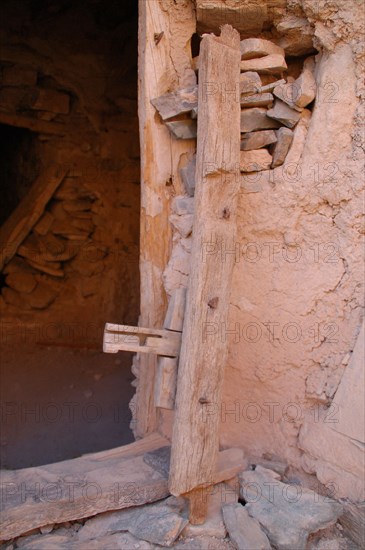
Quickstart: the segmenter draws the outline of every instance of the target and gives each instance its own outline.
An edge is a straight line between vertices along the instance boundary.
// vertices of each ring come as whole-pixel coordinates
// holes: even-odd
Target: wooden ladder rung
[[[152,353],[158,355],[169,357],[177,357],[179,353],[181,342],[181,333],[162,329],[153,329],[108,323],[106,323],[104,332],[103,347],[103,351],[107,353],[116,353],[120,351],[127,351],[137,353]]]

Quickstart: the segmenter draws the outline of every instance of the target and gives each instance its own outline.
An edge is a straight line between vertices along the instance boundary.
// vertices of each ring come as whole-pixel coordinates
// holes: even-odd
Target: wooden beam
[[[116,353],[119,351],[125,351],[137,353],[144,353],[153,354],[170,357],[177,357],[179,353],[181,341],[181,333],[161,329],[151,329],[139,327],[106,323],[104,332],[103,351],[107,353]]]
[[[205,35],[201,41],[199,84],[199,108],[195,208],[190,273],[181,350],[180,354],[169,485],[172,494],[177,495],[187,493],[199,486],[211,482],[217,464],[219,444],[219,407],[224,368],[227,356],[227,342],[215,336],[208,336],[207,327],[217,326],[227,322],[232,271],[235,260],[234,248],[236,231],[236,214],[239,189],[240,121],[239,81],[240,77],[240,36],[232,27],[224,25],[219,38],[212,35]]]
[[[155,406],[158,407],[172,410],[174,408],[176,389],[178,362],[178,358],[164,357],[158,357],[155,386]],[[177,332],[181,335],[183,324],[186,299],[186,288],[178,288],[172,294],[169,303],[164,323],[164,329]]]
[[[37,133],[61,136],[65,135],[67,131],[64,124],[60,123],[39,120],[37,119],[16,114],[15,115],[6,113],[0,111],[0,123],[13,126],[22,128],[26,128],[32,131]]]
[[[191,68],[191,55],[185,48],[196,28],[193,2],[178,3],[174,0],[165,0],[161,2],[154,0],[139,0],[139,115],[141,150],[141,206],[140,267],[141,289],[140,306],[141,310],[140,321],[141,326],[161,327],[166,313],[167,301],[163,285],[163,273],[169,260],[171,250],[172,230],[169,222],[171,191],[179,195],[184,191],[179,172],[182,156],[195,150],[194,140],[178,140],[173,137],[156,112],[150,100],[180,88],[188,88],[197,83]],[[157,429],[157,413],[154,401],[155,376],[157,359],[154,355],[140,354],[138,358],[138,373],[135,433],[141,437]],[[161,37],[158,41],[154,39],[156,34]],[[173,187],[169,186],[169,181],[173,181]]]
[[[110,510],[117,510],[156,501],[168,496],[167,479],[143,462],[143,454],[158,447],[168,444],[168,440],[155,433],[152,438],[136,442],[121,448],[105,452],[90,454],[79,458],[43,466],[12,471],[1,471],[1,540],[8,540],[36,528],[53,523],[61,523],[92,516]]]
[[[0,229],[0,272],[16,253],[19,247],[41,217],[47,204],[67,174],[67,170],[59,167],[51,167],[46,169],[38,179],[34,183],[25,197],[2,226]]]

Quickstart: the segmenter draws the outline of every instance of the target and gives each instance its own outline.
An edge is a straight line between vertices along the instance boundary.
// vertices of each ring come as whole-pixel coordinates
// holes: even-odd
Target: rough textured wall
[[[316,76],[318,91],[313,114],[299,163],[285,170],[277,169],[261,177],[253,193],[250,181],[240,199],[239,243],[241,254],[235,270],[232,292],[230,330],[237,329],[238,335],[229,335],[230,356],[225,375],[225,386],[222,410],[221,441],[224,446],[239,442],[253,453],[278,455],[313,472],[317,471],[315,458],[298,439],[306,424],[314,419],[325,430],[330,422],[338,420],[336,409],[330,405],[350,359],[363,317],[363,237],[364,233],[362,164],[364,144],[360,133],[364,115],[359,104],[365,91],[361,79],[363,60],[360,46],[363,18],[361,3],[354,1],[307,1],[287,2],[288,10],[296,16],[307,18],[314,31],[314,44],[318,50]],[[346,459],[341,462],[342,471],[320,476],[321,481],[335,483],[337,495],[361,499],[364,495],[358,469],[347,477]],[[356,449],[348,450],[347,455],[361,464],[361,441]],[[333,462],[333,453],[328,449],[327,459]],[[361,411],[353,410],[353,422]],[[324,437],[320,428],[318,438]]]
[[[315,72],[317,94],[310,122],[302,124],[284,165],[273,170],[243,176],[239,210],[238,242],[224,243],[224,250],[216,250],[217,261],[224,261],[224,253],[239,252],[233,278],[229,324],[207,328],[201,337],[227,339],[229,343],[229,359],[226,367],[222,405],[211,404],[208,413],[221,415],[221,445],[225,447],[241,445],[252,455],[283,458],[293,465],[312,473],[329,486],[334,495],[359,500],[364,497],[361,475],[363,441],[356,441],[350,432],[335,440],[328,432],[329,427],[340,422],[338,407],[333,399],[350,362],[362,321],[364,292],[363,245],[364,228],[362,167],[364,144],[362,132],[364,87],[362,79],[364,58],[361,44],[364,20],[362,3],[355,0],[301,0],[246,2],[197,0],[198,31],[216,30],[219,24],[229,22],[239,28],[242,37],[258,36],[270,39],[285,48],[294,69],[298,56],[317,52]],[[167,294],[177,287],[187,285],[191,236],[191,211],[184,210],[174,201],[171,206],[174,234],[172,255],[163,276]],[[165,433],[170,434],[171,412],[163,412],[160,427]],[[352,409],[353,421],[362,413],[362,403],[359,398]]]
[[[41,175],[45,167],[57,165],[69,170],[68,176],[46,208],[47,215],[39,234],[36,230],[25,243],[27,249],[26,262],[31,257],[39,266],[20,266],[19,256],[6,267],[7,275],[0,300],[4,338],[24,338],[23,327],[34,326],[34,330],[28,333],[31,340],[78,345],[87,344],[101,346],[103,326],[106,321],[135,324],[138,314],[138,269],[140,188],[139,181],[139,143],[137,109],[137,27],[136,4],[110,6],[106,12],[99,2],[89,3],[80,1],[73,3],[61,2],[51,6],[46,3],[4,2],[1,8],[1,55],[0,122],[31,128],[38,161],[35,175]],[[24,285],[24,271],[30,272],[36,285],[35,290]],[[53,256],[42,248],[46,240],[53,242]],[[26,170],[24,157],[17,170]],[[57,256],[62,247],[67,249],[60,254],[60,262]],[[30,166],[34,155],[28,155]]]

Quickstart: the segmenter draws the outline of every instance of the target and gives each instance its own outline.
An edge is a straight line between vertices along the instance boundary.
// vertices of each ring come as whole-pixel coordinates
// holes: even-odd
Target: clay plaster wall
[[[360,43],[363,30],[363,7],[355,0],[296,0],[284,2],[259,2],[265,16],[257,34],[296,47],[309,37],[317,51],[316,66],[317,97],[308,130],[303,126],[302,135],[289,154],[290,164],[244,179],[239,200],[238,242],[226,244],[226,251],[238,246],[240,254],[234,269],[229,326],[210,327],[201,337],[229,339],[229,359],[226,367],[222,404],[212,404],[208,413],[221,415],[221,447],[240,445],[253,455],[282,458],[295,466],[317,474],[320,480],[332,486],[335,496],[361,500],[364,496],[360,473],[363,457],[361,447],[364,442],[347,441],[334,469],[330,466],[332,450],[330,446],[319,456],[301,434],[308,433],[314,418],[317,438],[325,437],[328,422],[338,422],[337,410],[332,401],[350,362],[363,317],[363,247],[364,226],[363,209],[364,191],[362,169],[364,144],[362,132],[364,87],[361,78],[364,60]],[[177,287],[187,285],[189,269],[189,240],[174,230],[172,255],[164,274],[164,283],[167,294]],[[170,434],[173,412],[164,410],[159,417],[159,426],[164,433]],[[209,28],[209,18],[204,10],[205,1],[197,0],[204,17],[202,30]],[[361,413],[359,403],[352,411],[353,422]],[[217,250],[217,261],[224,260],[224,251]],[[348,467],[349,457],[358,466]],[[297,25],[297,30],[285,32]],[[239,30],[245,37],[245,28]]]

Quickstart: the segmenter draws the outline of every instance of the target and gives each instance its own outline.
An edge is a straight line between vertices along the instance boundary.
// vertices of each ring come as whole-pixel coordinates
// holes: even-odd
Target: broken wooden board
[[[144,455],[162,448],[169,448],[169,440],[157,433],[153,433],[138,441],[111,450],[88,454],[78,458],[44,466],[11,471],[1,471],[1,524],[0,541],[17,537],[30,530],[54,523],[73,521],[112,510],[118,510],[160,500],[168,496],[167,479],[168,463],[165,469],[156,469],[143,459]],[[232,478],[248,466],[241,449],[232,448],[219,452],[217,468],[209,486]]]
[[[218,459],[219,429],[219,414],[206,414],[208,408],[216,407],[220,400],[221,387],[227,354],[227,343],[217,338],[204,338],[204,327],[209,323],[223,323],[227,321],[231,278],[234,262],[234,255],[228,253],[224,262],[218,252],[219,246],[231,250],[236,235],[236,213],[240,182],[238,171],[240,158],[240,110],[239,93],[226,93],[235,89],[240,76],[240,36],[232,27],[224,25],[219,38],[212,35],[203,36],[200,49],[199,110],[195,204],[195,214],[192,241],[191,264],[182,342],[179,363],[169,485],[172,494],[177,495],[187,493],[213,479]],[[206,85],[210,82],[215,82],[215,93],[209,93]]]
[[[0,230],[0,272],[16,253],[18,248],[44,213],[45,207],[67,174],[67,170],[60,168],[51,167],[45,170],[43,174],[35,181],[25,197],[2,226]]]
[[[160,329],[153,329],[108,323],[106,323],[104,331],[103,350],[106,353],[116,353],[120,351],[127,351],[137,353],[147,353],[171,357],[177,357],[179,353],[181,342],[181,334],[177,332]]]
[[[152,434],[150,437],[118,449],[86,455],[79,458],[43,466],[12,471],[1,471],[1,486],[2,492],[1,507],[1,540],[8,540],[18,536],[32,529],[53,523],[61,523],[92,516],[110,510],[116,510],[156,501],[168,496],[167,479],[143,462],[143,452],[167,445],[168,441],[158,434]]]

